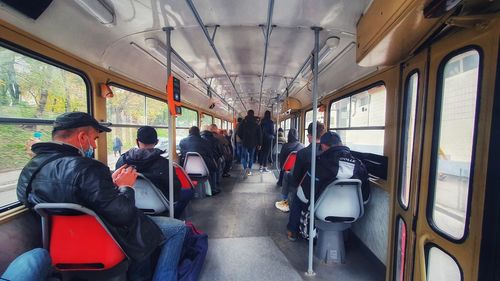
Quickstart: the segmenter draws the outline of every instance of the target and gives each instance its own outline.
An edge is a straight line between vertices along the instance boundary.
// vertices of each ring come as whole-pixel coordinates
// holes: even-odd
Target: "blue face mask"
[[[82,145],[81,144],[80,142],[80,151],[82,155],[83,156],[88,158],[92,158],[94,153],[94,149],[90,144],[89,138],[88,140],[89,148],[86,150],[84,150]]]

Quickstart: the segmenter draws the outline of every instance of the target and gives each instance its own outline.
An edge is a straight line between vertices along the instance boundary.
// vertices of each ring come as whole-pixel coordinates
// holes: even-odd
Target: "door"
[[[428,82],[423,115],[417,122],[421,122],[423,126],[420,160],[417,156],[412,163],[419,169],[418,176],[409,181],[419,187],[410,191],[410,210],[412,202],[416,204],[416,213],[410,218],[408,211],[402,212],[402,218],[410,219],[415,230],[408,235],[409,244],[415,241],[415,251],[407,250],[406,262],[407,268],[412,268],[413,273],[406,272],[405,276],[414,278],[405,280],[443,280],[452,281],[459,280],[470,281],[477,280],[479,263],[484,200],[488,159],[488,149],[491,131],[492,109],[498,50],[500,25],[498,16],[494,19],[481,19],[486,26],[480,30],[476,26],[462,29],[434,43],[429,47],[428,66]]]

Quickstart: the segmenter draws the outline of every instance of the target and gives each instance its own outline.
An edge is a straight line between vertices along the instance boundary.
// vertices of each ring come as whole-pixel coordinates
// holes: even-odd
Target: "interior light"
[[[166,46],[158,40],[154,38],[147,38],[146,40],[145,38],[145,43],[146,47],[157,55],[166,60]],[[186,76],[190,78],[194,77],[194,73],[186,66],[172,53],[171,57],[172,63],[172,65],[178,69],[180,71]]]
[[[340,42],[340,38],[336,36],[332,36],[327,39],[326,44],[329,48],[333,49],[337,48]]]
[[[114,21],[115,17],[114,13],[111,8],[106,5],[105,3],[100,0],[74,0],[75,2],[93,16],[101,23],[107,25],[111,25]]]

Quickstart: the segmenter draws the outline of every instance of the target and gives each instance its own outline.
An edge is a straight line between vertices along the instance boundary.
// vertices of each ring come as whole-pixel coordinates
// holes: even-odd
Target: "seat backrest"
[[[100,218],[91,210],[77,204],[61,203],[43,203],[35,205],[35,210],[42,216],[42,227],[44,247],[49,250],[51,257],[53,266],[60,271],[89,270],[104,270],[112,268],[124,260],[126,256],[124,252],[108,230]]]
[[[173,163],[176,175],[181,183],[181,188],[184,189],[190,189],[194,188],[194,184],[193,183],[184,169],[176,163]]]
[[[206,177],[209,175],[209,171],[206,165],[206,164],[200,154],[196,152],[187,152],[186,155],[184,163],[184,168],[188,175],[198,177]]]
[[[296,159],[297,155],[297,151],[292,151],[287,157],[287,158],[283,166],[283,169],[285,172],[290,171],[292,170],[295,164]]]
[[[135,183],[133,187],[135,191],[135,204],[137,208],[142,210],[145,214],[159,214],[169,210],[169,201],[165,197],[161,191],[148,179],[144,176],[138,172],[138,176]]]
[[[341,222],[350,223],[355,221],[363,215],[364,211],[363,201],[361,189],[361,181],[357,179],[341,179],[335,181],[328,185],[316,203],[315,210],[316,218],[326,222]]]

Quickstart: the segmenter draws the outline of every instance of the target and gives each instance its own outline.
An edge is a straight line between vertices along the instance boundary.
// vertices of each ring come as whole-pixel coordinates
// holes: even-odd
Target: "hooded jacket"
[[[203,130],[200,134],[201,138],[205,139],[209,143],[213,153],[213,154],[217,160],[218,159],[224,155],[224,150],[221,143],[220,142],[217,138],[212,132],[207,130]]]
[[[116,169],[125,164],[131,165],[136,168],[137,172],[141,173],[152,182],[155,186],[159,188],[166,197],[169,198],[169,168],[168,170],[169,160],[160,155],[165,152],[156,148],[147,149],[145,148],[133,148],[121,155],[116,164]],[[178,201],[180,197],[181,184],[176,174],[174,172],[174,201]]]
[[[242,141],[242,145],[247,148],[251,149],[262,144],[262,134],[260,126],[256,123],[255,117],[246,116],[244,120],[238,125],[238,135]]]
[[[317,156],[316,168],[315,201],[319,198],[322,193],[329,184],[337,179],[359,179],[362,183],[363,202],[369,198],[370,191],[367,170],[363,163],[352,155],[350,149],[345,146],[334,146],[323,152]],[[309,200],[310,196],[310,184],[311,180],[310,175],[310,171],[308,171],[301,184],[306,199]]]
[[[294,129],[290,129],[288,133],[288,142],[284,144],[283,145],[279,155],[279,159],[280,167],[282,168],[289,154],[293,151],[299,151],[304,148],[304,145],[298,141],[298,135],[296,130]]]
[[[17,191],[18,199],[29,208],[39,203],[73,203],[81,205],[90,209],[97,213],[128,255],[137,259],[141,259],[149,255],[161,244],[164,239],[161,231],[155,223],[141,211],[135,207],[134,192],[132,188],[125,187],[119,188],[114,185],[109,168],[102,163],[93,159],[82,157],[78,148],[68,144],[52,142],[35,143],[32,148],[36,154],[23,169],[18,180]],[[31,192],[27,194],[27,187],[31,178],[35,172],[46,160],[56,155],[62,156],[60,158],[50,161],[34,176],[31,186]]]

